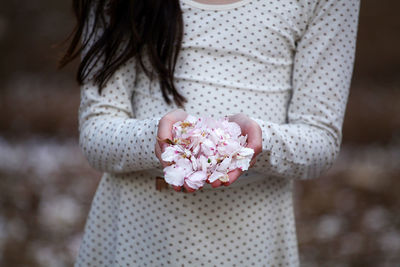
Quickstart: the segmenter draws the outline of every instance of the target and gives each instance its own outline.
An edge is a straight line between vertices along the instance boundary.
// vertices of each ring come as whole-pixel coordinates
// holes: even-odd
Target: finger
[[[156,152],[155,152],[157,157],[162,165],[163,169],[164,168],[168,166],[174,164],[171,162],[166,162],[162,160],[161,155],[162,153],[160,145],[158,142],[156,142],[155,147]]]
[[[182,191],[181,190],[181,186],[173,186],[173,189],[178,192]]]
[[[185,188],[185,192],[190,193],[197,191],[196,190],[190,187],[185,183],[184,183],[183,187]]]
[[[167,120],[160,120],[158,128],[157,138],[157,142],[159,145],[161,149],[161,153],[164,152],[165,148],[169,145],[168,144],[162,141],[168,139],[172,140],[172,131],[173,123]]]
[[[211,183],[212,187],[215,188],[216,188],[222,185],[222,182],[221,181],[217,179],[217,180]]]
[[[250,131],[249,132],[247,138],[247,147],[249,147],[253,149],[254,151],[254,157],[261,153],[262,149],[262,132],[257,129],[258,130]]]
[[[250,162],[249,167],[253,167],[256,162],[256,158],[254,155],[253,158]]]
[[[162,161],[161,157],[161,153],[162,154],[160,145],[157,141],[155,144],[155,153],[156,157],[160,160],[160,162]]]
[[[187,116],[187,114],[184,110],[180,109],[177,109],[166,114],[159,122],[157,135],[158,139],[163,140],[168,139],[172,139],[172,128],[174,123],[185,120]],[[162,150],[163,152],[163,150],[167,144],[163,143],[160,146]]]
[[[237,168],[233,170],[229,172],[228,171],[229,181],[224,184],[226,186],[228,186],[235,182],[241,175],[244,172],[241,169]]]
[[[167,118],[172,117],[172,120],[176,122],[177,121],[181,121],[185,120],[188,115],[185,110],[181,109],[176,109],[166,114],[166,116]]]
[[[254,151],[254,157],[260,153],[261,153],[262,149],[262,131],[258,124],[257,123],[253,121],[253,125],[251,130],[249,132],[248,130],[248,135],[247,142],[248,140],[247,147],[248,147],[252,148]]]
[[[258,123],[247,116],[247,115],[239,113],[231,116],[229,116],[229,121],[234,122],[236,122],[241,128],[243,136],[247,134],[247,147],[252,148],[254,151],[254,155],[258,155],[262,150],[262,132],[261,128]]]

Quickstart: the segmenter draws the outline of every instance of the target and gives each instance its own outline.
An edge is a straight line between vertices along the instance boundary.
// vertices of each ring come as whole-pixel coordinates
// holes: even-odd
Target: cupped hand
[[[183,109],[177,109],[168,113],[161,118],[158,125],[157,140],[155,144],[155,152],[156,156],[159,160],[163,168],[171,164],[162,160],[161,155],[164,151],[168,144],[163,141],[167,139],[171,140],[173,139],[172,134],[172,127],[176,122],[185,120],[188,115]],[[188,187],[186,183],[183,186],[186,192],[193,192],[197,190]],[[182,187],[180,186],[172,186],[177,191],[181,191]]]
[[[227,117],[229,121],[237,123],[240,127],[242,131],[242,135],[247,135],[247,143],[246,147],[254,149],[254,154],[250,163],[250,168],[254,165],[256,161],[256,157],[262,150],[262,131],[260,127],[257,122],[253,120],[246,115],[241,113]],[[238,168],[228,172],[229,180],[228,182],[221,182],[219,179],[210,184],[215,188],[223,185],[228,186],[237,180],[241,176],[243,172],[241,169]]]
[[[160,119],[158,126],[157,141],[155,145],[155,154],[164,168],[171,164],[162,160],[161,156],[168,144],[164,140],[168,139],[172,140],[172,128],[174,123],[185,120],[188,115],[183,109],[178,109],[168,113]],[[228,121],[237,123],[240,127],[243,135],[247,135],[247,147],[254,149],[254,154],[250,163],[250,168],[256,163],[256,157],[262,150],[262,131],[258,123],[253,120],[244,114],[240,113],[228,117]],[[229,178],[229,182],[222,182],[219,180],[214,181],[211,185],[215,188],[223,185],[228,186],[237,180],[241,176],[243,172],[241,169],[237,168],[228,173]],[[182,191],[183,186],[185,192],[194,192],[197,190],[190,188],[186,183],[182,186],[173,186],[176,191]]]

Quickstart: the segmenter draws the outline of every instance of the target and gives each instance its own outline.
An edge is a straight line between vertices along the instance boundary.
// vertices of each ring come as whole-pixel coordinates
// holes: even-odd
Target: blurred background
[[[0,12],[0,266],[71,266],[78,250],[86,217],[100,174],[88,166],[77,145],[78,135],[77,122],[79,99],[79,89],[74,79],[77,62],[60,71],[57,70],[57,61],[63,53],[63,47],[59,45],[68,35],[74,24],[69,1],[56,1],[44,0],[36,1],[2,1]],[[300,255],[303,266],[400,266],[400,44],[400,20],[398,16],[400,2],[396,0],[363,0],[361,6],[356,61],[350,97],[345,120],[343,146],[338,160],[329,172],[320,179],[297,182],[295,188],[295,209]]]

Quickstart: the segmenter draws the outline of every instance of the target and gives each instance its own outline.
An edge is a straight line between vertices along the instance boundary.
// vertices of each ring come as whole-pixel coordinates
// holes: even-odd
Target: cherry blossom
[[[177,186],[182,186],[185,182],[188,187],[196,189],[202,188],[207,179],[210,184],[218,179],[223,182],[229,182],[228,172],[238,168],[244,171],[248,169],[249,165],[255,150],[246,147],[247,136],[242,136],[240,126],[233,122],[229,122],[227,117],[217,120],[207,117],[203,118],[199,118],[189,115],[185,120],[175,123],[172,128],[173,140],[168,140],[168,145],[161,156],[163,161],[173,163],[164,168],[164,176],[167,183]]]

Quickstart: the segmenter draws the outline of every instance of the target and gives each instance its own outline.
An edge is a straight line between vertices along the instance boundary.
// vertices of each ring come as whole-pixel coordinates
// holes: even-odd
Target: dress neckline
[[[232,3],[226,4],[206,4],[202,3],[192,0],[181,0],[181,2],[182,2],[193,7],[206,10],[224,10],[236,8],[244,5],[251,1],[252,0],[240,0]]]

